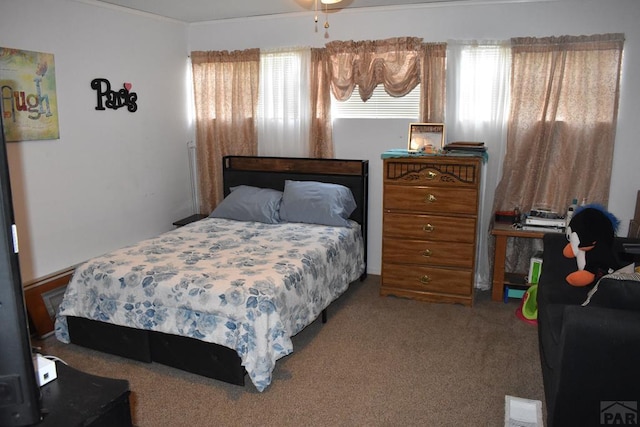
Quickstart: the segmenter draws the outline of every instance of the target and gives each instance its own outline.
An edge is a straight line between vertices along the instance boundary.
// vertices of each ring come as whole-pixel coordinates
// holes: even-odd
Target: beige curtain
[[[544,207],[563,212],[574,197],[606,205],[608,201],[618,104],[620,71],[624,38],[621,34],[573,37],[521,38],[512,40],[512,66],[511,105],[503,176],[496,193],[495,209],[508,209],[518,206],[525,212],[534,207]]]
[[[311,123],[309,155],[312,158],[334,158],[334,146],[332,137],[330,80],[328,70],[328,58],[326,49],[320,48],[318,49],[311,49],[311,76],[310,80],[311,84],[310,96],[311,100]]]
[[[255,155],[257,151],[257,132],[255,122],[258,96],[260,49],[250,49],[242,51],[226,51],[192,52],[191,57],[192,64],[196,118],[196,146],[199,190],[200,194],[200,213],[209,214],[223,197],[222,182],[222,157],[226,155]]]
[[[369,100],[377,84],[383,84],[387,92],[392,96],[403,96],[410,92],[420,81],[420,63],[422,44],[422,39],[413,37],[403,37],[384,40],[368,41],[334,41],[326,44],[329,63],[329,73],[331,84],[331,89],[337,100],[345,100],[349,98],[357,84],[360,97],[364,101]]]
[[[446,57],[447,43],[426,43],[422,45],[421,54],[421,73],[420,116],[419,120],[424,123],[444,123],[446,91]]]
[[[505,210],[519,207],[524,213],[534,207],[548,208],[563,213],[573,198],[607,206],[608,200],[618,106],[620,74],[624,37],[621,33],[589,36],[570,36],[539,38],[518,38],[512,40],[511,108],[508,128],[506,153],[503,165],[503,175],[495,193],[494,210]],[[518,256],[519,264],[514,260],[507,261],[516,269],[528,269],[528,256]],[[521,247],[515,249],[521,254],[531,254]]]

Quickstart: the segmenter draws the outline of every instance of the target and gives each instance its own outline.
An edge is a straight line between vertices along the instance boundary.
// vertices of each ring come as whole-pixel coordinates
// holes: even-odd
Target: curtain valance
[[[350,97],[356,85],[362,100],[367,101],[378,84],[383,84],[387,92],[392,96],[403,96],[410,92],[420,81],[422,39],[413,37],[403,37],[383,40],[367,41],[334,41],[326,44],[329,64],[328,70],[331,83],[331,89],[336,99],[344,101]]]

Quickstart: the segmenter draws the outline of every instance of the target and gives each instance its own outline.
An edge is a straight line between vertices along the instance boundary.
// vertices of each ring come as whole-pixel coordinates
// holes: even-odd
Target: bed
[[[368,162],[360,160],[312,159],[274,157],[228,156],[223,159],[223,184],[225,198],[209,217],[90,260],[77,268],[67,288],[56,319],[56,337],[62,341],[145,362],[155,362],[242,386],[246,373],[260,392],[269,386],[276,361],[294,351],[291,338],[321,315],[326,322],[327,307],[345,291],[350,283],[366,276]]]

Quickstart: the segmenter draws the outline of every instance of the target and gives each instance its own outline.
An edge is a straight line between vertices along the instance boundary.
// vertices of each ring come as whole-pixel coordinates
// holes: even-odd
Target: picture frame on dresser
[[[410,123],[408,135],[408,151],[413,152],[434,152],[444,147],[445,143],[445,127],[444,123]]]

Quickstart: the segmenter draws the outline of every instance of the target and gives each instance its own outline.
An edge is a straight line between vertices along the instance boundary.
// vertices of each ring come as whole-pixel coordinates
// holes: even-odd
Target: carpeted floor
[[[43,353],[57,356],[76,368],[92,374],[129,380],[132,393],[132,415],[137,426],[421,426],[504,426],[504,395],[544,401],[536,328],[515,318],[516,300],[507,304],[490,301],[489,292],[479,292],[472,308],[446,304],[433,304],[379,295],[379,276],[370,276],[363,282],[354,283],[344,295],[330,306],[328,323],[323,325],[318,319],[294,338],[294,354],[278,361],[271,386],[259,394],[248,378],[245,387],[234,386],[158,364],[147,364],[60,343],[53,336],[33,344],[43,346]]]

